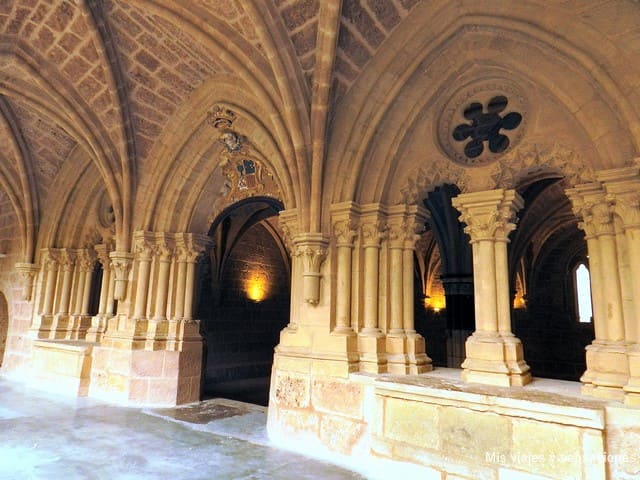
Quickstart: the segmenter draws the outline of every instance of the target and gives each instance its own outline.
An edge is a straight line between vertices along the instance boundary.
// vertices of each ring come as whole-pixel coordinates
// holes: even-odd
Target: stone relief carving
[[[487,188],[515,188],[520,180],[526,176],[545,171],[554,171],[564,176],[571,185],[592,182],[595,178],[593,169],[588,166],[580,155],[569,147],[556,142],[552,144],[528,143],[522,145],[503,157],[493,168],[491,174],[491,181]]]

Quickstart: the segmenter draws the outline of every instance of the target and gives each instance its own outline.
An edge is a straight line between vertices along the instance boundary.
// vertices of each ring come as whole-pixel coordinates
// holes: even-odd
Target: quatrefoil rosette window
[[[501,156],[512,150],[521,139],[526,128],[527,112],[527,101],[518,87],[509,82],[490,81],[464,88],[452,96],[446,104],[438,121],[438,137],[441,148],[453,162],[465,166],[483,166],[494,162]]]

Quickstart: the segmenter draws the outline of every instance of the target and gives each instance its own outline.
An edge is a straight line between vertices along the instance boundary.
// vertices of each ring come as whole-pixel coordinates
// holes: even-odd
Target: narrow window
[[[592,319],[592,306],[590,282],[590,276],[589,271],[585,264],[581,263],[575,270],[575,281],[579,320],[582,323],[589,323]]]

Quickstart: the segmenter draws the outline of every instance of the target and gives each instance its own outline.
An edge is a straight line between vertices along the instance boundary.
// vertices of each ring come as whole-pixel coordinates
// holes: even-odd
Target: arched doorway
[[[465,358],[465,342],[468,336],[472,334],[475,326],[473,288],[473,268],[470,243],[462,224],[458,221],[459,212],[451,205],[451,200],[461,192],[455,185],[446,184],[436,188],[428,194],[423,203],[430,213],[426,228],[416,250],[420,267],[420,283],[423,287],[422,292],[417,293],[423,297],[422,308],[416,308],[416,330],[428,339],[428,351],[434,365],[459,368]]]
[[[578,304],[578,289],[576,271],[580,265],[588,269],[587,247],[583,232],[578,229],[577,221],[565,192],[568,185],[561,177],[533,179],[517,188],[525,201],[525,207],[519,214],[519,225],[511,236],[510,255],[511,289],[513,301],[513,331],[523,344],[525,358],[534,376],[577,381],[586,369],[585,347],[594,340],[594,327],[591,318],[581,319]]]
[[[8,313],[8,304],[6,298],[2,292],[0,292],[0,367],[2,366],[5,352],[8,333],[9,314]]]
[[[213,223],[209,233],[214,241],[201,285],[199,309],[205,346],[205,359],[203,369],[203,397],[225,397],[264,405],[268,403],[269,380],[275,347],[279,340],[279,333],[289,322],[290,263],[279,228],[277,215],[283,206],[273,198],[263,197],[243,200],[226,209]]]

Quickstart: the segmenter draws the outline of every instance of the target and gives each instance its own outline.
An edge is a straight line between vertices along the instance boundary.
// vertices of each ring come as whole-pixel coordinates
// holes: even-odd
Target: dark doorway
[[[278,225],[277,214],[283,207],[273,199],[261,198],[242,201],[225,210],[213,224],[210,233],[214,242],[201,286],[199,317],[202,321],[202,332],[205,342],[205,359],[203,369],[203,394],[204,398],[223,397],[263,405],[268,405],[269,383],[275,347],[279,340],[279,332],[289,323],[290,283],[290,263]]]

